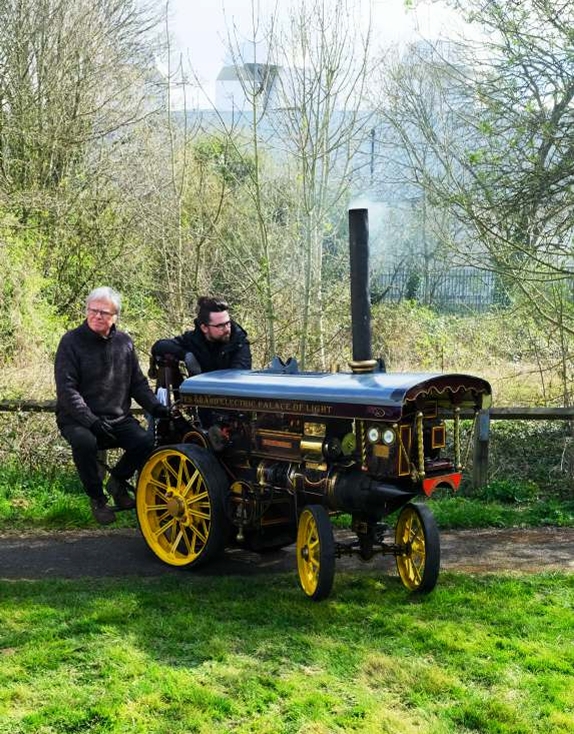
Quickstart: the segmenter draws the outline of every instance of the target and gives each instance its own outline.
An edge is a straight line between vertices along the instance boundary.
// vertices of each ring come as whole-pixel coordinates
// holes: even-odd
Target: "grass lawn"
[[[410,596],[397,577],[363,571],[359,576],[338,571],[334,595],[321,604],[308,601],[301,592],[293,574],[217,577],[192,573],[158,578],[0,581],[0,734],[136,733],[181,734],[201,733],[318,734],[361,732],[368,734],[569,734],[574,731],[574,576],[566,574],[514,575],[472,575],[441,573],[438,587],[427,597]],[[77,476],[68,469],[38,472],[0,465],[0,531],[95,527]],[[573,526],[573,501],[544,500],[518,494],[518,484],[498,483],[483,497],[444,498],[430,503],[441,528],[551,524]],[[121,513],[118,526],[134,526],[134,513]]]
[[[336,594],[326,602],[315,604],[304,598],[290,574],[243,578],[192,575],[154,579],[0,582],[0,733],[58,734],[71,732],[178,733],[252,732],[262,734],[347,732],[441,734],[449,732],[568,733],[574,731],[574,577],[570,575],[483,576],[443,573],[433,594],[420,598],[410,596],[396,577],[363,574],[359,577],[342,573],[337,576]]]
[[[0,531],[19,531],[50,530],[97,527],[90,510],[87,498],[73,468],[55,469],[51,471],[25,470],[14,464],[0,465]],[[545,525],[574,527],[574,500],[535,496],[529,497],[509,497],[510,492],[522,489],[519,485],[509,483],[498,488],[498,493],[489,492],[477,493],[473,496],[455,495],[449,492],[439,499],[432,499],[429,504],[441,529],[484,527],[510,527],[514,526],[533,527]],[[134,513],[120,513],[114,527],[136,527]]]

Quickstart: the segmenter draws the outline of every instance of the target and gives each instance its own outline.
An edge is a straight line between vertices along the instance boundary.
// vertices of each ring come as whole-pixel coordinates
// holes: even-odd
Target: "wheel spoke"
[[[170,460],[173,457],[165,457],[162,462],[162,467],[166,474],[166,480],[166,485],[171,487],[171,484],[168,483],[167,480],[170,477],[175,480],[177,485],[179,475],[179,471],[174,469]],[[182,460],[178,458],[178,463],[181,467]]]
[[[168,523],[158,526],[154,531],[154,536],[158,539],[163,535],[167,534],[167,531],[174,527],[176,523],[176,518],[171,518]]]
[[[413,552],[423,553],[425,548],[424,537],[417,536],[411,541],[411,545]]]
[[[196,510],[189,510],[189,516],[195,520],[210,521],[210,514],[209,509],[202,511]]]
[[[417,565],[417,564],[412,563],[410,569],[411,573],[410,575],[413,582],[417,584],[417,587],[420,583],[422,578],[421,572],[420,574],[420,569]]]
[[[197,469],[190,478],[188,474],[187,480],[181,482],[182,489],[181,493],[184,498],[197,483],[198,488],[203,485],[201,477]],[[208,494],[205,490],[202,492],[202,496]]]
[[[155,495],[165,500],[167,499],[168,486],[164,483],[162,483],[156,478],[152,477],[148,483],[148,490],[153,490]]]
[[[176,555],[177,548],[182,538],[183,533],[183,529],[181,525],[178,521],[174,521],[178,531],[174,540],[171,544],[170,552],[174,555]]]
[[[188,474],[187,469],[187,462],[181,460],[179,463],[177,475],[177,487],[185,486],[186,481],[183,477]]]
[[[187,551],[188,555],[197,555],[194,547],[194,539],[195,537],[192,531],[191,533],[189,528],[186,528],[183,534],[183,538]]]
[[[152,516],[156,523],[160,524],[164,521],[171,516],[169,512],[165,506],[161,506],[149,505],[146,504],[145,511],[147,517]],[[158,508],[162,510],[161,514],[157,513]]]
[[[197,525],[195,525],[190,527],[194,540],[194,546],[195,544],[195,540],[199,540],[203,544],[207,542],[208,532],[206,532],[204,528],[199,529],[201,527]]]
[[[186,499],[186,502],[188,506],[195,504],[203,501],[207,506],[209,503],[209,496],[206,490],[200,493],[196,494],[191,497]]]

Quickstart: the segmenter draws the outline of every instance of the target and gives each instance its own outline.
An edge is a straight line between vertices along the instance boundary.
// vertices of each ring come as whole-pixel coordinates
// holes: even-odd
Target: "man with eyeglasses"
[[[109,448],[123,448],[125,452],[111,471],[106,490],[113,498],[117,509],[131,509],[136,505],[125,484],[141,466],[153,448],[154,442],[153,434],[143,428],[131,413],[132,398],[155,418],[170,418],[170,410],[158,401],[140,367],[132,339],[126,333],[115,329],[121,306],[121,296],[110,287],[101,287],[92,291],[86,299],[86,319],[80,326],[67,332],[61,339],[55,356],[56,406],[56,422],[61,433],[71,446],[73,459],[81,481],[90,500],[93,515],[100,524],[106,525],[115,521],[115,513],[109,505],[103,490],[102,472],[98,463],[97,451]]]
[[[173,338],[158,340],[152,347],[152,357],[168,357],[185,363],[190,375],[224,369],[251,369],[252,363],[250,345],[245,330],[230,318],[228,304],[221,298],[202,296],[197,300],[197,315],[194,322],[195,328]]]

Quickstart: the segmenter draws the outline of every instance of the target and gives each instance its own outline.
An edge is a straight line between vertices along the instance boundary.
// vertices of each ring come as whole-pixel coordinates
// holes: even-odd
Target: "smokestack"
[[[349,209],[350,274],[351,282],[352,353],[354,359],[348,364],[355,373],[373,372],[378,362],[372,358],[371,333],[371,318],[369,284],[369,253],[368,230],[368,209]]]

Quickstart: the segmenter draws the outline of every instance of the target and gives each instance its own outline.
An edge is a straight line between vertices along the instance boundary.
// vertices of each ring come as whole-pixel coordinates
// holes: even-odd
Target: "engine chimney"
[[[351,284],[352,351],[353,360],[348,364],[354,373],[373,372],[378,362],[372,358],[371,333],[371,318],[369,284],[369,253],[368,230],[368,209],[349,209],[350,276]]]

